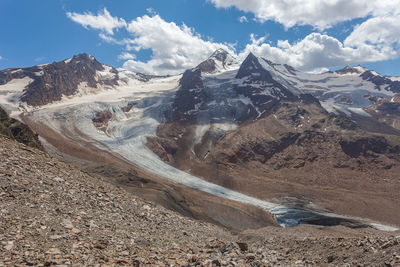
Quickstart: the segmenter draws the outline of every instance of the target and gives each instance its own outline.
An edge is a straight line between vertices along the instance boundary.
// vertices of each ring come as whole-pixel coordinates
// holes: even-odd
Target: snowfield
[[[25,88],[27,86],[34,80],[28,77],[25,77],[21,79],[14,79],[4,85],[0,85],[0,104],[10,115],[12,117],[16,118],[22,112],[18,107],[20,104],[19,100],[22,95]]]

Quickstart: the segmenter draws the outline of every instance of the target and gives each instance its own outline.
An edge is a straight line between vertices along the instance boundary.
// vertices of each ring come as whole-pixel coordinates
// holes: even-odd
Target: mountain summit
[[[116,69],[100,63],[92,56],[87,54],[80,54],[66,60],[59,62],[55,62],[48,64],[21,69],[7,69],[0,72],[0,85],[4,85],[14,79],[26,79],[31,81],[26,86],[23,93],[20,97],[21,101],[26,103],[31,106],[42,106],[56,101],[60,101],[63,96],[70,96],[75,94],[80,90],[87,90],[92,87],[92,91],[100,90],[100,87],[111,87],[117,85],[118,75]]]
[[[235,62],[235,58],[228,52],[221,48],[215,51],[209,58],[198,65],[195,69],[200,69],[201,72],[205,74],[207,73],[211,74],[227,70],[233,66]]]

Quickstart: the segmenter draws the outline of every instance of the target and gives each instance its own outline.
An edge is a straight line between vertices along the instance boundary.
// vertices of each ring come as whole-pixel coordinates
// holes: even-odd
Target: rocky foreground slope
[[[256,230],[247,230],[236,236],[216,226],[187,218],[148,202],[143,201],[126,192],[120,188],[93,177],[67,164],[61,162],[41,151],[0,136],[0,266],[257,266],[343,266],[347,265],[398,266],[400,262],[400,232],[388,233],[368,229],[352,229],[340,227],[320,228],[302,226],[290,228],[269,227]]]

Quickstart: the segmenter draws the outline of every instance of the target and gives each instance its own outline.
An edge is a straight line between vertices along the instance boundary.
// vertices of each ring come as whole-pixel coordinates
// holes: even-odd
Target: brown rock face
[[[128,103],[127,106],[126,106],[122,108],[121,108],[123,112],[127,113],[128,112],[132,109],[133,105],[134,104]]]
[[[108,123],[112,118],[112,113],[108,110],[103,110],[105,111],[98,112],[92,120],[95,126],[95,127],[99,128],[106,127]]]
[[[155,153],[163,160],[167,162],[171,162],[173,161],[173,157],[176,153],[178,150],[178,144],[173,140],[165,138],[153,137],[148,137],[147,142],[148,140],[148,147]]]
[[[104,66],[93,57],[86,54],[81,54],[73,57],[70,61],[55,62],[47,65],[21,69],[7,69],[0,72],[0,85],[7,83],[11,80],[26,77],[31,77],[34,81],[27,86],[21,100],[32,106],[41,106],[52,102],[61,100],[63,95],[68,96],[75,94],[78,89],[78,85],[83,82],[87,82],[88,87],[96,88],[100,85],[106,85],[110,86],[117,85],[118,77],[118,73],[116,69],[112,68],[110,72],[115,74],[113,78],[107,79],[98,79],[96,71],[104,71]]]
[[[38,135],[31,130],[28,126],[14,119],[10,118],[4,110],[0,107],[0,134],[6,136],[10,138],[26,145],[40,149],[44,149],[43,148],[38,138]]]
[[[284,168],[300,168],[309,163],[318,162],[322,165],[328,165],[332,167],[341,166],[347,160],[358,159],[347,167],[367,170],[373,162],[376,167],[385,169],[400,162],[393,159],[400,153],[399,143],[389,142],[387,138],[393,138],[363,132],[356,124],[346,117],[326,114],[323,109],[315,105],[308,106],[297,102],[283,103],[274,114],[262,120],[244,126],[226,136],[218,142],[213,153],[209,156],[209,160],[238,164],[247,163],[255,161],[265,164],[276,170]]]

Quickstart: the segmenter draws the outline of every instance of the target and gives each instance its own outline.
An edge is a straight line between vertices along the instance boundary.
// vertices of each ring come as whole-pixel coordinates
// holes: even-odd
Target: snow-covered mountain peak
[[[215,51],[214,52],[210,57],[211,58],[215,58],[221,61],[224,61],[229,54],[229,52],[228,52],[224,49],[222,48],[220,48]]]
[[[227,51],[221,48],[215,51],[209,58],[198,65],[195,69],[199,69],[203,74],[214,74],[218,73],[235,68],[237,62],[236,58]]]
[[[337,74],[342,75],[359,75],[369,70],[366,68],[360,65],[359,65],[355,67],[351,67],[347,65],[347,66],[334,72]]]
[[[89,54],[85,53],[82,53],[78,54],[73,56],[73,57],[63,60],[64,63],[69,64],[76,64],[82,62],[82,63],[89,62],[98,62],[95,57]]]
[[[353,68],[357,70],[361,73],[362,73],[368,70],[368,69],[361,65],[357,65],[359,66],[357,66]]]

